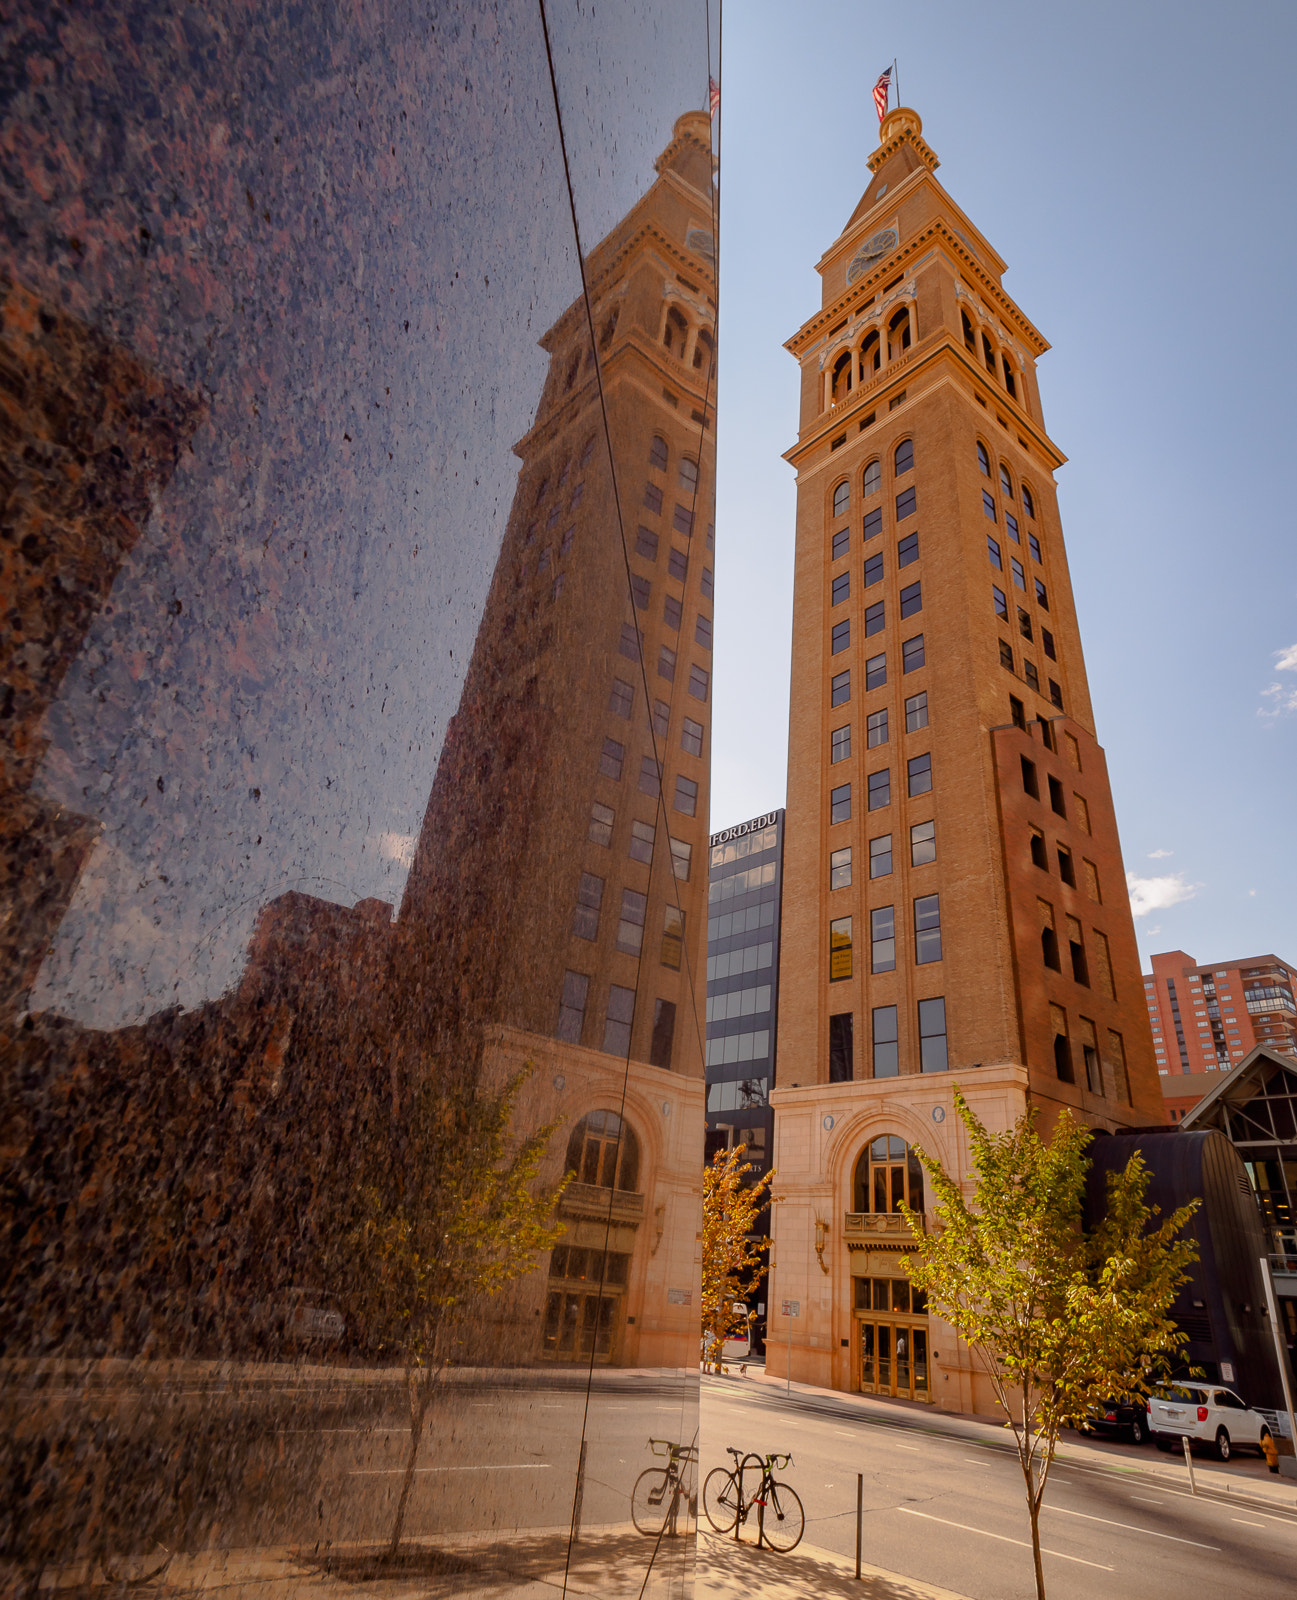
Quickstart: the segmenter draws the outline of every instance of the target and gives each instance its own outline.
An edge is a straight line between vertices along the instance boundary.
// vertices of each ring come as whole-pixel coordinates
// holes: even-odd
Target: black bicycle
[[[788,1485],[774,1478],[773,1473],[792,1464],[792,1455],[773,1453],[764,1457],[727,1447],[734,1460],[734,1469],[715,1468],[704,1482],[703,1507],[709,1522],[718,1533],[728,1533],[747,1519],[755,1505],[758,1515],[758,1541],[781,1553],[791,1552],[802,1539],[805,1523],[804,1510],[798,1494]],[[750,1495],[744,1496],[743,1474],[750,1469],[758,1470],[761,1479]]]
[[[656,1537],[663,1534],[672,1538],[679,1532],[678,1520],[681,1503],[685,1503],[689,1518],[697,1516],[696,1465],[698,1458],[697,1446],[650,1438],[649,1444],[655,1456],[666,1457],[665,1465],[645,1469],[636,1480],[632,1490],[631,1508],[634,1525],[641,1534]]]

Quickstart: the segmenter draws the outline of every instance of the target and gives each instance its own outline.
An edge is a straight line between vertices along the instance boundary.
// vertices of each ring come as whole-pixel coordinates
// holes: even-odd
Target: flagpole
[[[896,88],[897,107],[901,107],[902,103],[899,87],[899,72],[897,58],[894,58],[893,68],[893,72]]]

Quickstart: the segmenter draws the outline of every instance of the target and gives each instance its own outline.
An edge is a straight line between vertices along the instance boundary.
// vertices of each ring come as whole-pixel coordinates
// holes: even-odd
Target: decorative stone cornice
[[[940,163],[935,153],[922,137],[922,122],[918,113],[907,107],[898,107],[885,117],[880,127],[880,141],[878,149],[868,159],[868,167],[874,173],[905,144],[909,143],[929,170],[935,171]]]

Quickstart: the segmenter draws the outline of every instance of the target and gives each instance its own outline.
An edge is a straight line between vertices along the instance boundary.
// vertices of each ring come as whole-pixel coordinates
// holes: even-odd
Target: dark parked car
[[[1085,1434],[1122,1437],[1139,1446],[1150,1438],[1147,1405],[1143,1399],[1127,1397],[1123,1399],[1097,1402],[1090,1407],[1087,1417],[1080,1426],[1080,1431]]]

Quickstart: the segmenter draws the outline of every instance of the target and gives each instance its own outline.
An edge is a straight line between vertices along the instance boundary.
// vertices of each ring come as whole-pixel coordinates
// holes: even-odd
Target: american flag
[[[714,120],[719,112],[720,102],[720,88],[716,79],[709,77],[709,106],[710,116]]]
[[[879,119],[880,125],[887,112],[890,84],[893,69],[889,66],[880,76],[873,89],[873,98]]]

